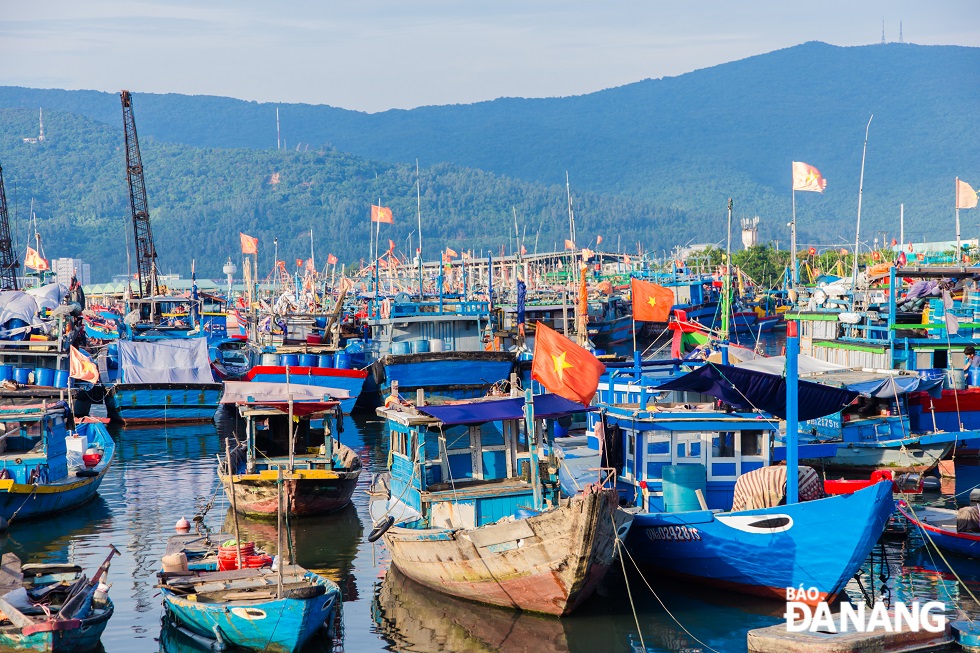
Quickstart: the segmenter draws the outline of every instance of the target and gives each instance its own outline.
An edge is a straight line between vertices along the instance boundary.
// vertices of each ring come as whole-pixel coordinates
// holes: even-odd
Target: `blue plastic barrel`
[[[295,354],[281,354],[280,357],[280,365],[285,366],[298,366],[298,356]]]
[[[317,366],[317,356],[314,354],[300,354],[298,358],[300,366],[315,367]]]
[[[59,388],[68,388],[69,378],[69,370],[56,370],[54,377],[54,387]]]
[[[329,368],[333,366],[334,357],[329,354],[322,354],[318,356],[317,366],[321,368]]]
[[[319,316],[315,318],[314,323],[316,327],[322,329],[326,327],[327,321],[327,316]]]
[[[9,380],[13,380],[14,368],[12,365],[0,365],[0,381]]]
[[[700,511],[701,507],[695,491],[700,489],[703,494],[706,490],[706,469],[704,465],[699,464],[668,465],[662,468],[664,506],[667,512]]]
[[[351,356],[345,351],[339,351],[334,354],[333,362],[333,366],[338,369],[351,369]]]
[[[969,385],[975,387],[980,386],[980,368],[971,367],[969,371]]]
[[[566,437],[568,434],[568,427],[561,425],[556,419],[554,422],[554,437],[558,438],[561,437]]]
[[[391,354],[396,355],[402,355],[411,353],[411,345],[409,341],[391,342]]]
[[[52,387],[54,384],[54,374],[55,370],[48,368],[39,368],[34,369],[35,385],[47,387]]]
[[[33,370],[30,368],[18,368],[20,367],[14,369],[14,379],[17,383],[22,384],[29,384],[30,375]]]
[[[429,343],[429,339],[415,339],[411,341],[411,349],[412,353],[428,353],[430,349]]]

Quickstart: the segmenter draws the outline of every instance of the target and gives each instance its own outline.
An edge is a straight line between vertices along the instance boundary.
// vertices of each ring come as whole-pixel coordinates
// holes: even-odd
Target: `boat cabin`
[[[656,403],[641,409],[637,406],[604,406],[602,426],[604,448],[607,452],[607,464],[617,468],[620,492],[630,503],[650,512],[668,512],[698,509],[699,505],[680,499],[700,489],[707,508],[729,510],[736,481],[741,474],[769,465],[772,461],[771,446],[778,429],[778,420],[750,412],[729,412],[717,409],[713,403],[690,404],[670,404]]]
[[[560,494],[553,445],[554,421],[589,409],[554,395],[539,395],[532,400],[533,417],[530,430],[524,414],[525,399],[520,397],[490,399],[440,406],[378,408],[378,414],[386,419],[390,440],[390,494],[421,515],[417,522],[402,526],[424,528],[473,528],[483,526],[526,510],[538,511],[557,505]]]
[[[67,477],[69,472],[68,441],[74,441],[71,454],[76,465],[82,465],[82,457],[87,446],[81,437],[69,437],[65,423],[65,412],[63,408],[17,406],[5,408],[0,407],[0,480],[11,480],[16,483],[27,484],[54,482]]]

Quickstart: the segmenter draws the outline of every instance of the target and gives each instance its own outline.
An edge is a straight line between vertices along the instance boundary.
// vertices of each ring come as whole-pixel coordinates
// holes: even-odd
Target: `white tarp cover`
[[[174,339],[145,342],[119,340],[120,367],[122,371],[122,382],[127,384],[154,383],[215,383],[211,373],[207,342],[205,338],[192,338],[188,339]]]
[[[7,323],[10,319],[19,319],[30,325],[42,325],[41,321],[37,318],[38,304],[35,297],[21,291],[1,291],[0,296],[0,325]]]
[[[784,374],[785,368],[785,356],[774,356],[772,357],[761,357],[754,360],[737,363],[736,367],[778,375]],[[850,369],[848,367],[820,360],[801,353],[798,358],[798,374],[809,374]]]
[[[68,288],[60,283],[52,283],[40,287],[29,289],[26,292],[35,298],[38,306],[42,309],[47,308],[52,310],[61,304],[61,302],[68,293]]]
[[[248,382],[236,381],[225,381],[221,403],[287,403],[291,395],[294,402],[309,401],[323,401],[326,396],[328,401],[346,399],[350,398],[349,391],[343,389],[295,383],[263,382],[252,381]]]

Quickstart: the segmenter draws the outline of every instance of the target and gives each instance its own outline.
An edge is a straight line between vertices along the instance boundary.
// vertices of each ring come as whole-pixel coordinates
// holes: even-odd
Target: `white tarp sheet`
[[[38,306],[36,298],[22,291],[1,291],[0,296],[0,326],[13,319],[19,319],[29,325],[39,326],[43,324],[37,316]]]
[[[290,395],[294,402],[310,401],[337,400],[350,398],[349,390],[297,383],[257,382],[225,381],[221,403],[288,403]]]
[[[127,384],[154,383],[215,383],[211,373],[207,342],[205,338],[192,338],[188,339],[173,339],[150,342],[119,341],[119,353],[122,382]]]
[[[60,283],[52,283],[25,291],[36,299],[37,305],[41,308],[55,309],[60,305],[62,300],[68,293],[68,288]]]
[[[737,363],[736,367],[773,374],[780,375],[785,371],[785,356],[774,356],[772,357],[761,357],[754,360]],[[823,361],[801,353],[798,358],[798,374],[809,374],[851,369],[847,367]]]

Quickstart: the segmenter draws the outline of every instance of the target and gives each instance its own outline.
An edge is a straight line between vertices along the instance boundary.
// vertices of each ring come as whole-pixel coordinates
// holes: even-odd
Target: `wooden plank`
[[[0,597],[0,609],[10,622],[16,626],[22,628],[33,625],[35,622],[29,617],[21,612],[16,608],[5,600],[4,598]]]
[[[0,597],[12,591],[23,587],[23,577],[20,560],[13,552],[4,553],[0,562]]]
[[[534,537],[535,533],[525,520],[515,520],[517,521],[483,527],[466,533],[476,547],[487,547],[524,538]]]

